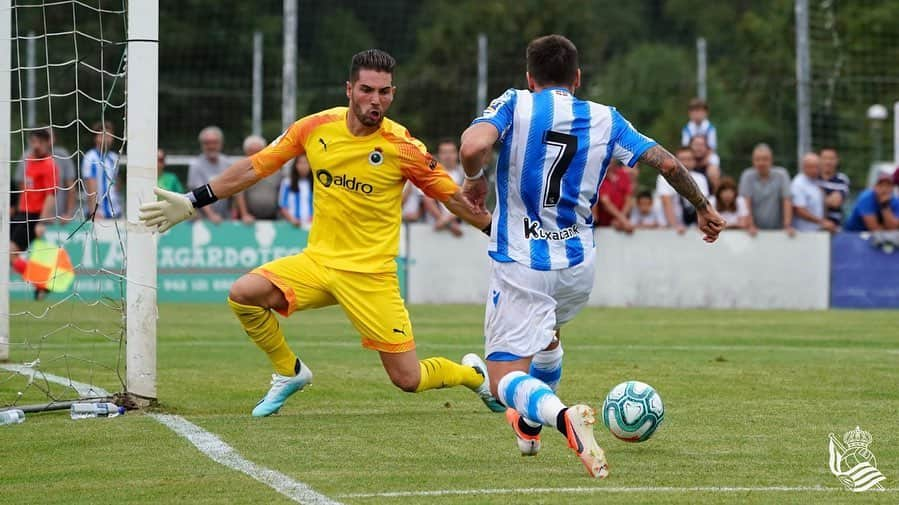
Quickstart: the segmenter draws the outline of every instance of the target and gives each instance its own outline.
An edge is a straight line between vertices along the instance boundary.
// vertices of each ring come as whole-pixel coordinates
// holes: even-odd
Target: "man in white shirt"
[[[826,218],[824,202],[824,191],[818,183],[820,166],[820,160],[818,155],[814,153],[808,153],[803,156],[799,173],[793,178],[790,187],[793,209],[793,227],[799,232],[814,231],[824,229],[833,232],[836,228],[835,224],[830,220]]]
[[[680,196],[662,175],[658,175],[656,186],[656,193],[660,199],[667,226],[674,228],[680,233],[684,233],[686,229],[684,222],[684,208]],[[708,181],[704,175],[694,170],[696,161],[691,149],[682,147],[676,151],[676,158],[684,165],[704,196],[708,197],[710,193]]]

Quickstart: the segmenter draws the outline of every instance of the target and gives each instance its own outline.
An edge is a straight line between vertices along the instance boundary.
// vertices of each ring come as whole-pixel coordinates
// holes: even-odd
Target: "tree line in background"
[[[299,0],[297,115],[345,104],[344,87],[351,55],[360,50],[376,46],[393,53],[400,63],[395,80],[399,90],[391,115],[429,144],[444,136],[457,136],[476,114],[477,33],[487,34],[489,66],[488,101],[510,87],[525,87],[524,49],[531,38],[548,33],[563,33],[579,46],[584,81],[578,96],[616,106],[633,124],[665,145],[675,146],[686,117],[686,102],[696,94],[696,37],[703,36],[708,42],[708,96],[712,119],[718,129],[723,172],[736,176],[748,165],[753,144],[767,142],[774,148],[777,162],[795,172],[796,145],[795,26],[794,0],[733,0],[713,3],[702,0],[648,0],[626,4],[604,0],[425,0],[383,0],[376,4],[354,0]],[[196,152],[198,130],[211,123],[225,130],[227,152],[237,153],[243,137],[250,133],[252,39],[254,30],[264,35],[264,135],[270,140],[281,132],[282,0],[227,2],[215,0],[160,2],[160,146],[172,152]],[[869,101],[876,98],[888,105],[899,98],[899,40],[899,2],[880,0],[810,2],[816,12],[829,8],[833,18],[814,22],[821,43],[812,46],[815,146],[836,145],[855,187],[862,187],[870,160],[871,138],[863,115]],[[89,34],[121,25],[87,11],[77,13],[78,29]],[[45,8],[49,26],[71,26],[72,9]],[[61,58],[74,51],[69,40],[46,46]],[[53,100],[55,118],[76,107],[70,101]],[[51,88],[71,88],[72,76],[53,75]],[[119,64],[115,51],[106,51],[107,69]],[[121,6],[121,0],[98,0],[103,7]],[[80,52],[85,53],[90,41],[83,38]]]

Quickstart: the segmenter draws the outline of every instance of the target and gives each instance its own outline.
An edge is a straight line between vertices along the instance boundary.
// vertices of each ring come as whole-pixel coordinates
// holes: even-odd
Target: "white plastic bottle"
[[[18,409],[11,409],[0,412],[0,425],[19,424],[25,421],[25,415],[23,411]]]
[[[80,402],[71,404],[70,413],[71,419],[79,419],[103,417],[116,417],[125,413],[125,408],[121,407],[109,402],[102,403],[84,402]]]

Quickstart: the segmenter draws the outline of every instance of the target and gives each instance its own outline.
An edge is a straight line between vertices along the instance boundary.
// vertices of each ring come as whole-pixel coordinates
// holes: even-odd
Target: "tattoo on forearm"
[[[700,209],[707,205],[708,201],[686,168],[678,159],[661,146],[657,145],[649,149],[640,157],[639,161],[658,169],[667,182],[681,195],[691,203],[695,208]]]

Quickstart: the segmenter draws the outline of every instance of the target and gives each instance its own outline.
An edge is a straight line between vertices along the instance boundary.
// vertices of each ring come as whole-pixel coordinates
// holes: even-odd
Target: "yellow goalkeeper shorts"
[[[415,348],[413,332],[408,313],[400,294],[398,278],[395,272],[383,273],[361,273],[333,269],[317,263],[304,253],[278,259],[260,266],[251,272],[265,277],[283,293],[288,303],[287,311],[278,312],[287,317],[293,312],[339,304],[361,336],[363,347],[379,351],[394,353],[404,352]]]

